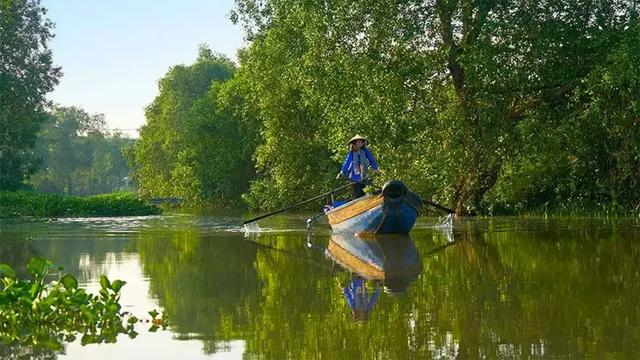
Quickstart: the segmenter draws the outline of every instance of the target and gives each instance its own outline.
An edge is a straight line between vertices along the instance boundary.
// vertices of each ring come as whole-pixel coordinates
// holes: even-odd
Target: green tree
[[[640,172],[640,138],[638,96],[640,92],[640,41],[639,27],[635,25],[619,34],[621,40],[609,49],[609,53],[601,63],[593,67],[580,83],[564,105],[545,106],[536,115],[522,121],[518,127],[522,137],[529,139],[515,158],[506,165],[503,179],[488,200],[496,206],[510,206],[517,210],[526,210],[544,207],[566,209],[584,208],[589,210],[624,209],[639,209],[640,195],[636,190]],[[559,120],[558,112],[563,115]]]
[[[255,110],[247,99],[249,91],[246,76],[238,70],[231,79],[223,83],[217,82],[212,83],[208,94],[197,102],[193,107],[192,128],[195,134],[202,134],[200,140],[190,146],[198,157],[194,166],[203,186],[201,198],[214,201],[219,205],[237,205],[240,201],[240,195],[248,190],[250,181],[255,177],[255,167],[253,158],[261,126]]]
[[[189,66],[181,65],[172,67],[159,84],[160,93],[146,111],[147,123],[143,126],[134,152],[129,154],[129,160],[135,170],[135,176],[140,185],[140,191],[144,196],[161,197],[181,197],[193,203],[221,206],[237,203],[241,195],[247,188],[254,171],[252,158],[259,129],[250,106],[243,99],[247,92],[246,78],[231,79],[237,67],[226,57],[214,54],[207,46],[201,46],[195,63]]]
[[[581,1],[559,0],[538,4],[525,1],[419,1],[391,0],[372,3],[364,1],[333,1],[329,3],[239,0],[232,18],[242,22],[252,40],[248,58],[240,66],[249,73],[264,126],[264,146],[257,151],[258,166],[267,169],[259,178],[269,186],[253,187],[250,196],[268,201],[279,191],[289,197],[297,192],[286,193],[284,177],[291,180],[294,168],[301,174],[313,173],[308,170],[330,168],[316,162],[330,154],[338,161],[344,154],[343,142],[354,132],[364,132],[371,140],[387,176],[402,179],[424,194],[451,203],[459,213],[486,210],[485,197],[519,159],[532,140],[523,129],[524,123],[531,123],[535,132],[541,118],[546,116],[553,122],[567,124],[562,130],[571,132],[568,115],[584,109],[571,107],[572,98],[594,70],[608,58],[610,49],[618,47],[626,31],[637,19],[634,1],[585,3]],[[303,134],[314,151],[296,151],[297,134]],[[305,182],[303,188],[313,188],[327,181],[327,177],[317,176]]]
[[[326,145],[327,138],[321,129],[324,119],[321,107],[309,97],[308,83],[313,80],[305,71],[305,62],[302,58],[309,46],[299,39],[301,30],[292,24],[304,21],[304,14],[300,12],[298,17],[280,28],[275,32],[255,39],[251,47],[240,60],[241,64],[239,72],[249,79],[251,97],[247,98],[253,105],[261,122],[261,139],[255,153],[257,178],[251,185],[250,193],[245,196],[245,201],[253,208],[275,208],[325,191],[331,186],[339,165]]]
[[[0,5],[0,181],[0,189],[16,189],[30,175],[36,170],[37,162],[33,149],[39,127],[46,117],[44,111],[46,103],[45,95],[53,89],[61,75],[60,69],[52,64],[52,53],[48,46],[53,34],[53,23],[45,17],[46,11],[41,5],[39,0],[1,0]]]
[[[109,134],[107,130],[104,115],[100,114],[91,115],[78,107],[56,107],[52,112],[49,121],[44,125],[37,142],[36,153],[42,160],[41,169],[32,177],[31,182],[35,188],[41,191],[81,195],[87,195],[112,192],[125,185],[125,179],[129,173],[129,168],[123,154],[124,147],[134,141],[130,139],[123,138],[118,134]]]

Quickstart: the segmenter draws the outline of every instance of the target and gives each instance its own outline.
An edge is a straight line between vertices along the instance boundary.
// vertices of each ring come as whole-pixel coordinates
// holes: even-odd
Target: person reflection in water
[[[363,322],[368,320],[370,312],[377,301],[380,294],[380,287],[375,287],[371,295],[369,295],[369,289],[364,278],[357,276],[351,280],[350,285],[343,289],[343,293],[348,304],[352,311],[353,318],[354,320]]]

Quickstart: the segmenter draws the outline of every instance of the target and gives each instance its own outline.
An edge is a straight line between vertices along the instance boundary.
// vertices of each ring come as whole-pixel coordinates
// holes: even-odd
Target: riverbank
[[[133,193],[118,193],[104,194],[85,197],[20,191],[16,192],[0,192],[0,218],[25,217],[85,217],[108,216],[133,216],[156,215],[163,213],[161,208],[147,203],[139,199]]]

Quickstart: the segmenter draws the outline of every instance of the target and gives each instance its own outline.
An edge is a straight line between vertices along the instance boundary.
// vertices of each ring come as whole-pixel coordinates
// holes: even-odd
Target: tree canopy
[[[213,53],[207,46],[201,46],[195,63],[191,65],[179,65],[172,67],[159,83],[159,94],[146,109],[147,122],[141,129],[140,138],[130,159],[136,172],[142,194],[148,196],[177,196],[202,205],[214,199],[221,205],[229,205],[235,203],[246,188],[253,174],[252,155],[252,139],[255,135],[251,125],[244,122],[242,93],[234,90],[242,86],[241,79],[228,87],[223,86],[234,74],[236,66],[226,57]]]
[[[346,141],[355,133],[366,135],[383,171],[383,179],[400,179],[425,197],[450,205],[459,213],[493,213],[548,209],[639,209],[640,195],[636,188],[640,173],[639,83],[638,14],[634,0],[606,1],[555,0],[536,2],[517,0],[486,1],[448,0],[417,1],[407,0],[314,2],[283,0],[237,0],[231,19],[244,27],[250,45],[239,53],[239,65],[201,55],[193,65],[173,67],[160,82],[160,94],[147,111],[148,122],[136,153],[137,173],[146,193],[172,195],[224,204],[235,203],[240,196],[253,208],[277,208],[336,186],[333,179],[346,152]],[[212,69],[222,62],[230,68],[228,77],[216,77]]]
[[[71,195],[86,195],[106,193],[130,188],[129,174],[130,169],[124,155],[124,149],[133,146],[134,140],[122,137],[119,133],[111,133],[107,130],[104,115],[100,114],[91,115],[78,107],[55,107],[51,112],[48,120],[42,127],[36,143],[35,153],[41,161],[39,169],[31,178],[30,182],[36,190],[46,192],[63,193]]]
[[[53,36],[53,24],[46,16],[46,11],[41,5],[39,0],[0,0],[0,189],[15,189],[21,186],[23,180],[36,171],[37,161],[33,149],[39,127],[46,117],[44,111],[47,103],[45,96],[57,83],[61,75],[60,68],[53,65],[49,42]]]
[[[313,153],[288,150],[297,140],[282,141],[283,137],[299,135],[326,152],[342,155],[344,141],[355,132],[367,134],[388,178],[400,178],[422,193],[452,204],[458,212],[515,208],[552,203],[557,206],[594,203],[638,204],[638,191],[624,191],[635,183],[640,166],[637,148],[637,110],[632,105],[637,86],[637,67],[632,59],[637,55],[638,18],[633,1],[591,2],[564,0],[530,3],[526,1],[381,1],[374,4],[364,1],[303,2],[239,0],[234,18],[243,23],[252,41],[249,59],[240,66],[254,68],[251,82],[260,99],[266,147],[257,149],[258,166],[262,155],[275,162],[258,182],[267,181],[271,187],[282,188],[277,172],[290,166],[301,170],[300,162],[322,171]],[[298,125],[312,133],[302,135],[294,126]],[[322,180],[310,179],[307,187]]]

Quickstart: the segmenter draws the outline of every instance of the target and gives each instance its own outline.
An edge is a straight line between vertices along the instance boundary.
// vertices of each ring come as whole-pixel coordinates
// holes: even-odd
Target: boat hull
[[[400,200],[389,201],[381,194],[368,195],[327,211],[326,214],[329,222],[334,232],[345,233],[397,234],[408,234],[414,225],[418,215],[419,197],[410,192]]]

